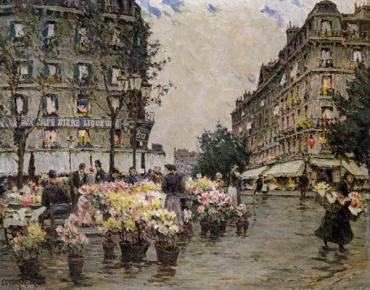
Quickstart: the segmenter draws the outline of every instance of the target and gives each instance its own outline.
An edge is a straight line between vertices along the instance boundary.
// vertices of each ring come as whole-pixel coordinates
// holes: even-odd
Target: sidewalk
[[[300,196],[300,191],[289,191],[271,190],[273,191],[269,191],[266,195],[265,193],[264,196],[279,197],[295,197],[299,198]],[[248,191],[243,191],[240,193],[244,196],[253,196],[253,191],[251,190],[246,190]],[[306,198],[314,198],[316,194],[315,192],[311,191],[310,191],[306,193]],[[370,201],[370,193],[361,193],[361,194],[365,199],[366,200]],[[261,192],[256,195],[258,196],[262,196]]]

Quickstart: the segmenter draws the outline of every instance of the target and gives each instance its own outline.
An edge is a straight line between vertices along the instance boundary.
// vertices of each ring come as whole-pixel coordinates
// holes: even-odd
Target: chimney
[[[298,32],[299,31],[299,27],[295,26],[292,26],[291,22],[290,21],[286,31],[287,37],[287,43],[289,43],[295,36]]]

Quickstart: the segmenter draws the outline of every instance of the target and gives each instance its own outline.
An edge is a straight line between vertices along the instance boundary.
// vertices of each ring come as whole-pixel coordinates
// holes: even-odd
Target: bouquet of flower
[[[238,219],[240,219],[247,220],[250,215],[250,214],[247,209],[247,206],[244,204],[240,204],[240,206],[239,204],[235,210],[235,214]]]
[[[224,221],[229,218],[232,214],[233,208],[231,204],[231,200],[229,195],[215,191],[205,192],[198,196],[198,202],[199,204],[197,208],[197,213],[200,220],[205,220],[212,223],[220,223]]]
[[[57,226],[56,231],[64,245],[68,251],[70,256],[81,256],[82,251],[88,242],[86,235],[78,231],[77,225],[78,221],[76,215],[72,214],[65,221],[64,226]]]
[[[360,194],[356,192],[351,192],[348,197],[350,200],[349,210],[354,217],[359,216],[361,213],[366,212],[366,203]]]
[[[135,184],[130,188],[131,192],[131,193],[136,194],[140,193],[141,194],[145,194],[153,192],[157,192],[161,191],[161,185],[159,184],[155,184],[154,182],[146,180],[143,180]]]
[[[157,245],[163,248],[168,249],[172,249],[177,248],[176,241],[176,236],[179,232],[179,227],[177,224],[177,219],[176,214],[165,209],[155,209],[147,212],[146,219],[147,229],[151,236],[155,241]]]
[[[16,256],[19,260],[27,260],[36,257],[39,253],[39,249],[41,245],[45,240],[46,234],[43,230],[38,223],[31,223],[25,228],[17,233],[16,236],[10,243],[14,252]]]
[[[195,179],[197,180],[187,182],[186,187],[188,193],[190,194],[197,195],[202,194],[202,193],[216,190],[217,186],[217,184],[206,177],[202,177],[202,178]]]
[[[326,193],[330,190],[330,185],[324,182],[321,182],[317,183],[314,187],[315,191],[322,197],[324,197]]]

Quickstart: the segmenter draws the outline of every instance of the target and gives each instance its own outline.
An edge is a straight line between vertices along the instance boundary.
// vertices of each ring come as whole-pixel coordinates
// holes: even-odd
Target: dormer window
[[[330,21],[326,20],[322,20],[321,25],[321,33],[325,35],[330,35],[332,30],[332,25]]]

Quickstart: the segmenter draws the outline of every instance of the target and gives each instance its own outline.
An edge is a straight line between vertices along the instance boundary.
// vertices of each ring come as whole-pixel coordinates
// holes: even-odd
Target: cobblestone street
[[[352,225],[355,236],[354,242],[347,246],[348,252],[340,255],[335,245],[331,244],[329,252],[325,253],[321,251],[322,242],[313,235],[325,211],[310,198],[301,205],[297,198],[287,197],[259,197],[256,209],[256,219],[251,218],[247,237],[242,238],[235,236],[235,227],[229,226],[226,236],[217,241],[212,241],[200,237],[198,226],[191,242],[183,245],[177,267],[163,268],[156,263],[155,249],[151,246],[145,262],[137,264],[123,265],[118,258],[112,263],[104,264],[99,238],[92,238],[88,249],[83,282],[74,289],[274,289],[366,289],[370,283],[368,260],[368,224],[365,216]],[[43,272],[47,277],[47,285],[36,289],[72,289],[73,285],[68,276],[66,256],[58,256],[53,259],[43,254]],[[3,248],[0,255],[0,275],[3,280],[17,279],[18,270],[12,256]],[[0,285],[4,289],[18,289],[18,287]]]

